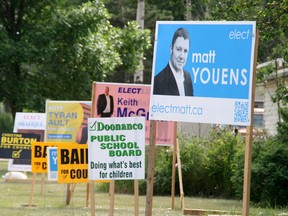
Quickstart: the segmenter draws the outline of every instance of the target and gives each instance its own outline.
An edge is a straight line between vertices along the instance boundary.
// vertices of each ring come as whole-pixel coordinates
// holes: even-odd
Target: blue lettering
[[[119,106],[117,109],[117,117],[125,117],[138,116],[142,116],[146,117],[147,120],[149,120],[149,112],[146,113],[145,109],[144,108],[140,108],[135,111],[132,111],[132,110],[128,112],[128,108],[127,107],[123,108],[123,111]]]
[[[127,107],[123,109],[123,112],[121,112],[121,108],[119,106],[117,109],[117,117],[127,117]]]
[[[141,88],[133,88],[127,87],[129,88],[123,87],[119,87],[118,92],[119,93],[135,94],[139,94],[141,90]]]

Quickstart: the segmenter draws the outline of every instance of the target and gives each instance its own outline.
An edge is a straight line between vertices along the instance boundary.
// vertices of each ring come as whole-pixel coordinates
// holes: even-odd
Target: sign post
[[[254,118],[251,118],[251,126],[247,126],[247,132],[245,142],[245,150],[244,171],[243,192],[243,196],[242,215],[245,216],[249,216],[250,193],[251,172],[252,151],[253,133]],[[251,109],[252,117],[254,114],[254,108],[253,110],[255,97],[256,79],[256,69],[258,50],[258,41],[259,33],[257,30],[256,37],[255,51],[254,60],[254,72],[252,90],[252,99],[251,103],[252,103]]]
[[[146,203],[145,216],[151,216],[152,214],[153,193],[154,183],[154,172],[155,156],[155,152],[156,144],[155,146],[156,132],[156,121],[151,121],[150,126],[150,138],[149,149],[148,158],[149,156],[148,164],[147,183]]]
[[[256,34],[256,22],[252,21],[167,21],[157,21],[156,25],[153,63],[152,74],[149,116],[149,120],[162,120],[166,121],[220,124],[240,126],[249,126],[253,128],[253,105],[252,100],[254,100],[253,91],[253,83],[255,83],[255,76],[254,71],[257,55],[255,48]],[[149,197],[153,196],[153,191],[147,190],[147,201],[146,215],[152,215],[152,208]],[[245,159],[245,170],[251,163],[248,154]],[[248,183],[250,178],[247,170],[245,188],[251,187]],[[153,181],[148,180],[147,188],[153,188]],[[148,173],[153,172],[154,166],[149,167]],[[249,191],[245,189],[245,196],[249,195]],[[152,154],[148,161],[154,160]],[[150,141],[154,139],[150,136]]]

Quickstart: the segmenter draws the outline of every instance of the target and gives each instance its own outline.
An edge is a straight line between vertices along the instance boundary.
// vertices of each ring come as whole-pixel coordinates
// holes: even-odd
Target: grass
[[[34,193],[32,201],[33,206],[29,207],[30,196],[31,192],[31,182],[7,182],[1,178],[0,181],[0,215],[7,216],[13,215],[26,216],[69,216],[73,215],[78,216],[91,215],[90,204],[86,208],[86,196],[87,192],[85,183],[77,184],[71,201],[70,205],[66,205],[66,197],[67,185],[48,182],[46,180],[44,186],[38,181],[35,185]],[[219,199],[210,199],[189,197],[185,197],[185,208],[190,209],[196,209],[219,210],[241,213],[242,205],[240,201]],[[152,214],[154,216],[177,216],[182,215],[180,207],[180,198],[175,196],[175,208],[171,211],[171,197],[154,196]],[[124,216],[134,215],[134,196],[132,195],[115,194],[114,215],[117,216]],[[109,215],[110,200],[109,194],[97,191],[97,184],[95,184],[95,215],[103,216]],[[272,215],[288,215],[288,209],[267,209],[252,207],[250,209],[250,215],[274,216]],[[145,215],[146,200],[146,196],[139,196],[139,215]],[[7,161],[0,161],[0,176],[4,175],[7,171]],[[41,180],[41,175],[37,174],[37,180]]]

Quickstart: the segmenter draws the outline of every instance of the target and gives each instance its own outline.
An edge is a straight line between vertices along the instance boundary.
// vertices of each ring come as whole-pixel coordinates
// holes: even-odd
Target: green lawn
[[[70,205],[66,206],[66,197],[67,185],[48,182],[41,184],[41,175],[37,174],[37,181],[32,199],[33,206],[29,208],[29,203],[31,196],[31,181],[25,182],[6,182],[2,177],[7,171],[7,161],[0,161],[0,172],[1,176],[0,183],[0,189],[1,193],[0,200],[0,215],[7,216],[13,215],[26,216],[49,216],[69,216],[73,215],[77,216],[86,215],[91,215],[90,206],[90,202],[86,208],[86,196],[87,192],[85,183],[77,184],[71,201]],[[186,209],[198,209],[219,210],[228,211],[233,213],[237,212],[241,213],[242,207],[241,201],[217,199],[210,199],[185,197],[184,201]],[[171,197],[165,197],[153,196],[153,205],[152,216],[171,216],[182,215],[180,208],[180,198],[175,196],[175,206],[174,210],[171,210]],[[114,216],[124,216],[134,215],[134,196],[132,195],[115,194]],[[108,193],[99,193],[96,188],[95,193],[95,215],[109,215],[110,200]],[[273,209],[263,209],[250,207],[251,215],[265,215],[269,216],[282,214],[282,215],[288,215],[288,209],[277,210]],[[139,196],[139,215],[145,215],[146,196]],[[94,187],[97,188],[97,182]]]

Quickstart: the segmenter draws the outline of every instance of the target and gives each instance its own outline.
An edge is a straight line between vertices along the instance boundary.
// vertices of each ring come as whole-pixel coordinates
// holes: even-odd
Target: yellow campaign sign
[[[58,146],[58,183],[74,183],[89,182],[88,175],[88,145],[86,144],[70,144],[72,145]]]
[[[81,182],[87,183],[89,182],[88,173],[88,145],[86,144],[72,144],[68,145],[58,145],[58,183],[83,183]],[[94,181],[95,182],[109,182],[111,181],[104,180]]]
[[[60,146],[65,144],[66,145],[68,143],[60,142],[32,142],[31,161],[32,173],[47,173],[47,147],[55,147]]]

